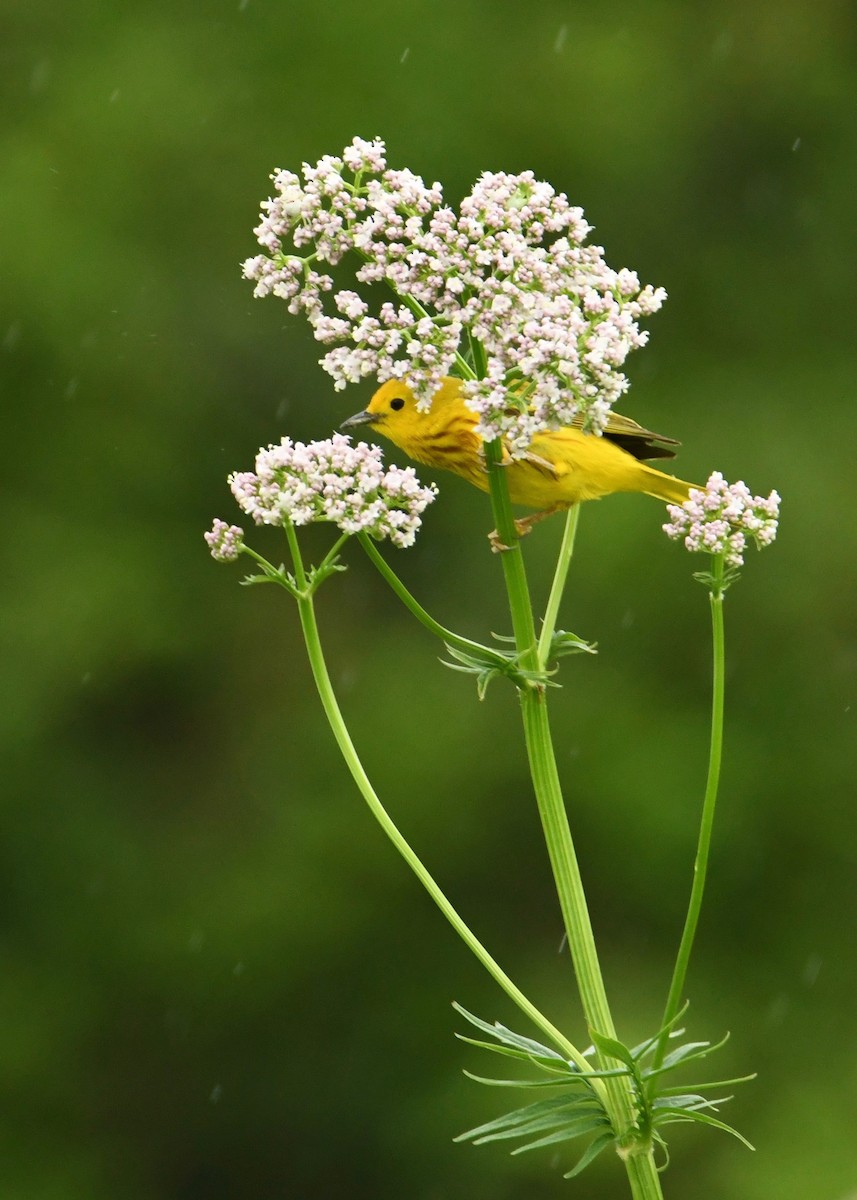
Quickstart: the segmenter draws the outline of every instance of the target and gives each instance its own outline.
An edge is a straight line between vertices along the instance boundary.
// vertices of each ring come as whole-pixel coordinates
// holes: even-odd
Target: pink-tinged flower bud
[[[421,514],[436,495],[435,485],[422,486],[412,468],[384,467],[381,448],[362,442],[352,445],[349,437],[337,433],[329,439],[308,443],[294,442],[288,438],[259,451],[253,472],[232,473],[228,481],[239,507],[259,525],[301,525],[328,520],[348,534],[366,532],[378,540],[386,538],[401,548],[412,545],[421,523]],[[217,522],[207,541],[220,533]]]
[[[670,538],[683,541],[688,550],[725,555],[726,566],[735,568],[743,565],[745,548],[751,538],[760,549],[775,540],[778,526],[780,497],[775,490],[766,497],[754,496],[742,481],[729,485],[720,472],[713,472],[704,489],[692,489],[688,499],[683,504],[666,506],[671,520],[662,527]]]
[[[211,530],[205,533],[204,537],[209,547],[212,557],[218,562],[229,562],[234,561],[238,558],[243,544],[244,532],[239,526],[229,525],[221,519],[215,519]]]

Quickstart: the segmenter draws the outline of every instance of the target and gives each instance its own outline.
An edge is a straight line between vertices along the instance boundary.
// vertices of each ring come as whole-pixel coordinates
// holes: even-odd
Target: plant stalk
[[[539,664],[543,670],[548,666],[551,644],[555,631],[561,602],[573,553],[576,533],[579,519],[580,505],[576,504],[567,510],[565,526],[554,576],[543,620],[538,647]]]
[[[709,762],[691,890],[687,913],[662,1021],[662,1030],[653,1061],[655,1070],[662,1065],[668,1044],[669,1030],[681,1008],[688,968],[703,900],[719,784],[722,755],[725,685],[724,578],[724,555],[715,558],[709,597],[712,623],[712,690]]]
[[[591,1063],[531,1002],[497,963],[459,915],[383,807],[359,759],[336,699],[322,650],[313,599],[307,588],[307,579],[294,526],[286,525],[286,531],[293,560],[295,580],[300,593],[297,598],[300,619],[313,676],[328,722],[348,768],[371,812],[385,833],[452,927],[499,985],[520,1009],[554,1044],[561,1053],[586,1073],[591,1072]],[[603,1097],[605,1080],[591,1079],[592,1088]]]
[[[590,1028],[615,1039],[616,1033],[606,994],[581,877],[562,795],[549,725],[545,689],[537,687],[519,689],[526,745],[535,794],[586,1021]],[[539,653],[526,574],[502,465],[502,449],[496,442],[485,445],[491,499],[498,538],[507,548],[501,554],[513,628],[521,663],[525,668],[538,669]],[[661,1200],[662,1195],[651,1143],[641,1142],[636,1126],[633,1099],[625,1078],[605,1078],[606,1106],[626,1169],[634,1200]],[[559,587],[556,576],[549,607],[559,610]],[[568,566],[557,565],[563,586]],[[569,558],[571,542],[564,538]],[[599,1057],[602,1067],[612,1065]]]

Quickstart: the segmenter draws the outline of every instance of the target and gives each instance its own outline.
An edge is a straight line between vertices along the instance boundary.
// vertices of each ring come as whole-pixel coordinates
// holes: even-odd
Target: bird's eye
[[[404,399],[400,397],[396,397],[391,400],[390,404],[390,408],[396,411],[400,410],[404,407],[405,403]]]

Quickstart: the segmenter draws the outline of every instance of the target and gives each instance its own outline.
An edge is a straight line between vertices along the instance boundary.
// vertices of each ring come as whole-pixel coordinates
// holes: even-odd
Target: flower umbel
[[[203,535],[215,560],[221,562],[231,562],[237,560],[243,545],[244,532],[239,526],[229,525],[221,519],[217,518],[213,523],[212,529]]]
[[[749,540],[755,541],[758,548],[769,545],[777,536],[780,496],[773,490],[768,497],[754,496],[742,481],[729,485],[720,472],[713,472],[709,478],[705,490],[691,489],[688,500],[681,505],[667,505],[671,520],[662,527],[673,540],[683,539],[687,550],[708,552],[713,555],[724,554],[726,567],[740,567],[744,562],[743,555]]]
[[[332,522],[347,534],[366,532],[378,541],[387,538],[400,548],[412,545],[421,522],[421,514],[437,493],[435,487],[421,485],[413,469],[391,466],[385,469],[380,448],[363,442],[353,445],[348,437],[337,433],[329,439],[303,444],[284,437],[279,444],[258,451],[254,472],[232,473],[228,481],[240,508],[259,525],[304,525],[318,521]]]
[[[600,434],[612,407],[629,385],[621,369],[629,352],[647,341],[637,321],[661,308],[666,292],[642,285],[634,272],[607,267],[602,247],[584,244],[590,231],[581,209],[531,173],[484,172],[457,211],[444,203],[440,184],[428,185],[411,171],[387,169],[384,142],[356,138],[340,157],[328,156],[297,174],[279,169],[272,174],[276,194],[262,204],[262,220],[254,233],[265,252],[244,262],[244,275],[255,282],[255,296],[276,295],[286,300],[292,313],[305,312],[317,340],[332,347],[320,361],[339,389],[373,374],[380,381],[405,377],[426,406],[446,374],[465,375],[467,402],[480,419],[479,433],[488,440],[503,437],[513,454],[524,452],[535,432],[567,426],[580,414],[586,429]],[[357,257],[356,280],[363,285],[386,284],[397,295],[398,303],[383,302],[374,310],[354,291],[333,292],[333,278],[317,266],[334,265],[351,252]],[[475,342],[480,349],[479,371],[469,359]]]

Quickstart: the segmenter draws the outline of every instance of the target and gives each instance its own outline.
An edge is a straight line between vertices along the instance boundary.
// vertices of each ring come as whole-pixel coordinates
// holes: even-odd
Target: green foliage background
[[[366,401],[370,387],[335,396],[307,331],[276,302],[255,303],[239,272],[271,170],[339,150],[355,133],[387,138],[391,161],[441,181],[456,201],[483,169],[534,170],[583,205],[613,265],[630,265],[671,295],[635,362],[627,413],[684,441],[679,473],[702,480],[713,467],[785,496],[782,536],[730,595],[727,756],[710,891],[690,980],[692,1037],[733,1036],[716,1069],[760,1072],[726,1114],[759,1146],[754,1156],[727,1138],[693,1129],[676,1135],[667,1197],[843,1200],[857,1188],[853,765],[857,647],[854,619],[853,217],[856,180],[855,10],[839,0],[629,4],[303,0],[183,0],[61,5],[35,0],[5,13],[0,160],[6,565],[2,600],[4,801],[0,864],[0,1190],[5,1200],[512,1200],[625,1196],[617,1164],[601,1161],[580,1183],[561,1182],[569,1158],[452,1145],[451,1136],[497,1112],[502,1101],[459,1074],[485,1065],[454,1039],[453,998],[489,1019],[517,1020],[383,841],[348,781],[312,693],[294,611],[274,589],[239,590],[238,571],[213,566],[200,536],[214,514],[234,518],[224,476],[281,434],[320,438]],[[620,497],[586,507],[564,623],[601,646],[597,660],[569,660],[552,701],[571,814],[621,1032],[632,1040],[655,1027],[683,914],[705,764],[709,662],[706,601],[685,554],[661,535],[662,508],[644,497]],[[543,1009],[585,1041],[524,763],[513,691],[498,684],[480,706],[469,680],[437,666],[437,646],[410,622],[355,550],[351,570],[322,589],[320,612],[340,698],[382,797],[473,926]],[[487,501],[450,476],[401,572],[438,619],[476,636],[507,631],[499,567],[486,548]],[[545,523],[526,545],[536,587],[544,591],[558,522]]]

